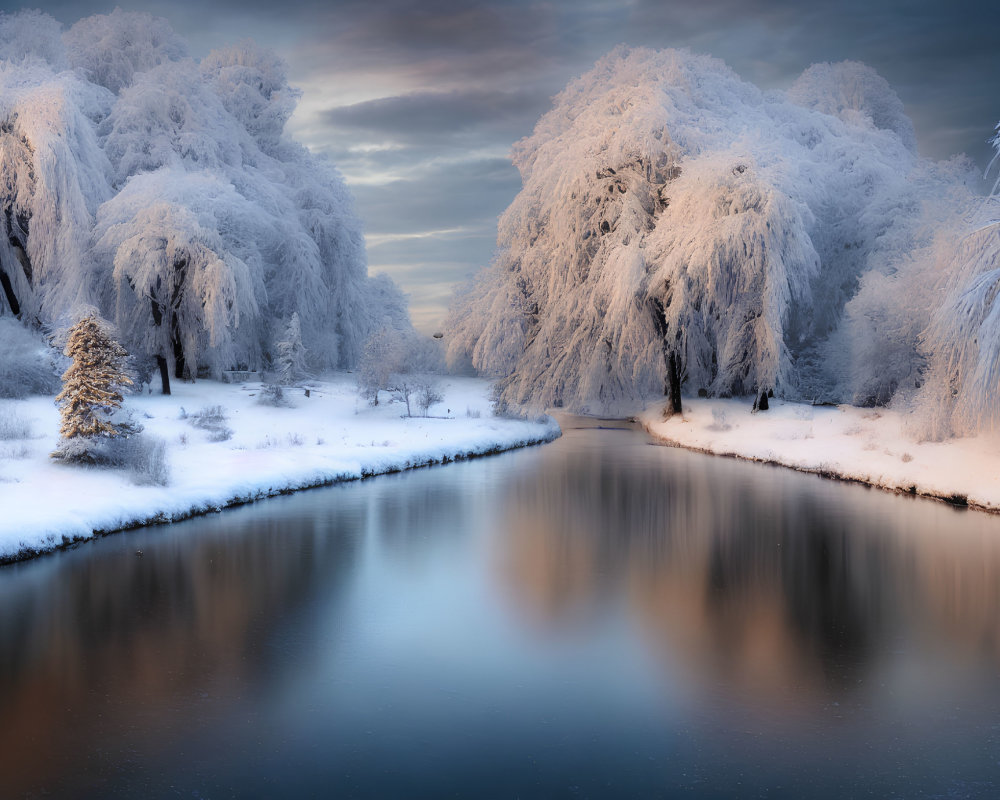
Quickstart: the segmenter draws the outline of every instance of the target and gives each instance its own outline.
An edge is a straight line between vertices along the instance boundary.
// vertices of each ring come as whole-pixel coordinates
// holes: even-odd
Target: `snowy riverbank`
[[[728,400],[712,399],[685,399],[684,414],[663,420],[661,407],[648,409],[638,417],[650,434],[670,444],[717,454],[777,464],[841,479],[857,481],[885,489],[943,499],[1000,513],[1000,435],[983,435],[940,442],[918,442],[906,432],[904,415],[887,409],[866,409],[849,406],[815,406],[772,400],[770,410],[752,415],[748,398]]]
[[[136,486],[124,471],[62,464],[48,458],[57,443],[58,412],[50,397],[0,402],[0,416],[28,428],[26,437],[0,438],[0,561],[24,558],[92,535],[147,523],[173,520],[293,490],[510,449],[555,438],[560,432],[554,421],[528,422],[492,417],[486,380],[453,378],[443,382],[445,400],[430,411],[445,418],[401,418],[406,408],[397,402],[372,408],[358,397],[353,378],[347,375],[313,385],[307,398],[301,388],[286,392],[293,407],[277,408],[259,404],[261,384],[177,383],[172,396],[132,395],[125,403],[148,433],[166,441],[171,480],[168,486]],[[211,441],[211,435],[181,417],[218,404],[225,408],[232,437],[224,441]]]

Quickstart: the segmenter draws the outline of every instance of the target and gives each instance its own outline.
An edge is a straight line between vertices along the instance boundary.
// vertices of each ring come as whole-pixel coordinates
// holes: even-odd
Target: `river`
[[[0,796],[255,797],[956,797],[1000,797],[1000,518],[771,467],[656,446],[640,431],[567,417],[564,436],[555,443],[484,459],[309,491],[170,525],[122,533],[0,570]]]

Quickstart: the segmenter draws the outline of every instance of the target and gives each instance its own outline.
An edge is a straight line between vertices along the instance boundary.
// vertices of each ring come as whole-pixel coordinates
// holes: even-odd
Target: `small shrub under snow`
[[[32,436],[32,427],[30,421],[22,417],[11,404],[5,403],[0,405],[0,441],[10,441],[27,439]]]
[[[206,431],[209,435],[209,440],[213,442],[220,442],[229,440],[233,435],[233,431],[226,423],[228,419],[224,406],[216,405],[204,408],[193,414],[183,416],[196,428]]]
[[[0,318],[0,398],[21,398],[35,394],[49,394],[55,392],[59,386],[55,352],[13,318]]]

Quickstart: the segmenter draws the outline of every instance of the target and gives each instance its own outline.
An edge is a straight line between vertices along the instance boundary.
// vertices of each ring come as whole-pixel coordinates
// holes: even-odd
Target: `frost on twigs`
[[[386,326],[376,331],[365,343],[357,379],[360,394],[374,406],[379,405],[381,393],[388,393],[392,399],[405,404],[407,417],[414,416],[413,411],[416,406],[425,417],[433,405],[441,401],[440,376],[444,368],[443,359],[436,340],[421,335],[411,330],[400,330]]]
[[[274,383],[263,384],[257,399],[258,404],[277,408],[290,407],[292,404],[286,396],[283,388],[280,384]]]
[[[206,431],[211,442],[222,442],[231,439],[234,432],[227,424],[228,416],[224,407],[220,405],[206,407],[195,413],[185,417],[193,427]]]
[[[52,457],[69,461],[88,461],[94,464],[96,447],[101,440],[132,433],[135,428],[130,422],[115,418],[115,413],[123,406],[122,390],[133,383],[125,368],[127,352],[116,340],[108,323],[90,312],[71,327],[64,353],[73,361],[63,376],[63,390],[55,397],[61,414],[60,444]]]
[[[32,435],[32,427],[31,422],[20,414],[14,404],[7,402],[0,402],[0,441],[13,441],[29,439]]]

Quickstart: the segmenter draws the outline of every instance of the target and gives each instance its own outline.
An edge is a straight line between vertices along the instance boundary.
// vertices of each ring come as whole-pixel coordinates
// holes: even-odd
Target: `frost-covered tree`
[[[199,364],[217,374],[231,363],[249,359],[257,347],[253,335],[241,336],[258,312],[257,295],[263,295],[260,275],[253,274],[250,264],[259,264],[260,255],[246,252],[250,265],[221,238],[218,229],[228,222],[235,236],[254,218],[254,208],[228,186],[209,175],[191,175],[183,171],[165,169],[133,178],[121,192],[101,207],[97,227],[97,254],[104,254],[112,262],[116,321],[133,347],[156,358],[160,367],[164,393],[170,393],[166,367],[172,363],[175,378],[195,378]]]
[[[922,389],[915,404],[919,432],[931,439],[996,430],[1000,424],[1000,252],[1000,196],[995,183],[992,195],[981,203],[952,252],[944,271],[948,282],[943,303],[936,309],[921,339],[929,363]],[[1000,156],[1000,128],[998,124],[998,134],[992,141]]]
[[[305,348],[302,341],[300,322],[297,313],[293,314],[281,337],[275,344],[275,352],[274,361],[279,383],[283,385],[290,385],[301,379],[306,374],[305,357]]]
[[[272,52],[261,47],[251,40],[245,40],[236,45],[212,51],[199,65],[229,113],[238,119],[264,151],[270,152],[278,146],[286,123],[294,110],[301,92],[288,85],[286,64]]]
[[[35,11],[0,17],[0,224],[0,313],[10,312],[33,324],[49,324],[81,302],[95,304],[119,326],[130,350],[143,359],[159,358],[162,374],[216,374],[226,368],[260,368],[288,320],[297,313],[310,371],[355,365],[364,341],[385,322],[406,319],[405,299],[387,278],[369,279],[362,230],[350,194],[336,168],[289,139],[284,127],[300,93],[288,85],[285,66],[276,55],[248,42],[213,52],[200,63],[186,56],[187,47],[165,21],[141,14],[118,11],[81,20],[60,37],[58,22]]]
[[[371,335],[365,345],[359,368],[357,380],[360,393],[374,405],[378,405],[380,391],[392,392],[394,398],[405,403],[407,408],[407,416],[412,416],[411,401],[415,399],[426,415],[427,408],[440,400],[437,377],[444,369],[443,358],[436,342],[409,329],[405,330],[384,326]]]
[[[117,437],[119,429],[110,416],[123,404],[122,389],[132,383],[125,366],[127,353],[115,338],[108,324],[92,313],[82,318],[70,328],[64,354],[73,360],[63,376],[63,389],[55,398],[60,407],[61,421],[60,430],[61,442],[53,457],[71,460],[87,460],[89,452],[100,437]]]
[[[358,369],[357,380],[359,391],[373,406],[379,405],[379,393],[384,390],[393,390],[392,377],[396,372],[403,358],[404,343],[403,334],[394,328],[385,326],[372,333],[364,345]]]
[[[902,102],[886,80],[872,68],[860,62],[846,61],[837,63],[818,63],[808,67],[788,90],[788,97],[793,103],[841,118],[849,123],[867,123],[878,129],[893,131],[911,151],[916,152],[916,138],[913,123],[905,113]]]
[[[649,247],[655,266],[650,273],[650,293],[667,360],[669,380],[684,380],[712,395],[752,395],[759,398],[774,390],[782,391],[791,381],[791,361],[785,341],[785,330],[792,309],[811,305],[811,282],[819,269],[819,257],[808,235],[801,209],[752,160],[734,155],[727,159],[691,159],[671,190],[670,208],[665,209]],[[668,367],[672,358],[678,374],[671,377]]]
[[[124,11],[117,8],[109,14],[92,16],[80,20],[69,29],[63,38],[69,63],[84,74],[90,82],[106,88],[116,94],[131,85],[136,74],[145,72],[160,64],[181,59],[188,51],[183,40],[175,34],[166,20],[145,13]]]
[[[49,15],[37,10],[25,10],[16,14],[0,13],[0,60],[17,64],[22,63],[26,60],[36,60],[46,63],[56,70],[63,70],[67,65],[65,49],[62,39],[62,27],[59,22]]]
[[[416,402],[421,411],[423,416],[427,416],[431,407],[438,403],[442,402],[444,398],[438,381],[425,378],[425,382],[418,388],[416,395]]]
[[[93,277],[86,255],[96,207],[110,195],[108,162],[100,148],[92,120],[106,113],[111,100],[106,92],[81,80],[72,72],[58,72],[38,57],[20,61],[0,60],[0,250],[0,312],[9,311],[32,323],[54,318],[77,304],[90,299]],[[7,23],[0,31],[3,36],[20,27]],[[48,49],[38,43],[39,53]],[[48,28],[41,26],[39,36]]]
[[[772,390],[785,396],[832,399],[845,393],[843,376],[829,370],[825,342],[844,325],[844,310],[865,274],[926,243],[920,234],[925,199],[949,194],[956,177],[915,156],[911,127],[894,92],[872,70],[859,64],[823,65],[806,72],[791,94],[760,92],[716,59],[683,52],[617,48],[555,98],[554,107],[513,150],[524,188],[499,221],[497,259],[456,298],[451,314],[448,356],[452,365],[470,361],[481,372],[498,378],[498,400],[509,405],[561,406],[589,412],[623,411],[666,391],[679,408],[680,391],[761,396]]]

